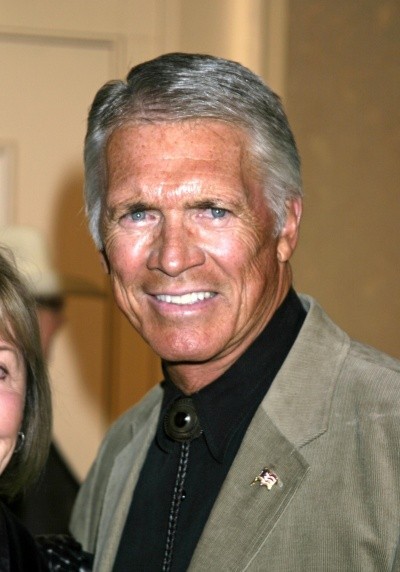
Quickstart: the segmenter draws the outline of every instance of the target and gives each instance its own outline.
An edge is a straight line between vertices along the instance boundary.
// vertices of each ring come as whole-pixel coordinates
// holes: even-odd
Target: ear
[[[103,269],[106,274],[110,274],[110,268],[109,261],[105,250],[104,248],[99,251],[99,253],[101,265]]]
[[[280,262],[285,263],[290,259],[296,247],[299,233],[299,228],[302,212],[302,201],[300,197],[295,199],[291,199],[286,202],[287,214],[284,226],[280,233],[277,246],[277,257]]]

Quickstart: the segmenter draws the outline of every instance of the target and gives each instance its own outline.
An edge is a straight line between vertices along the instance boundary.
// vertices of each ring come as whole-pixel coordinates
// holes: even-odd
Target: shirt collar
[[[256,410],[286,358],[302,326],[306,313],[296,293],[291,289],[281,305],[261,333],[238,360],[223,374],[213,382],[191,395],[197,411],[205,440],[212,456],[221,463],[230,441],[239,427],[244,423],[248,425]],[[163,368],[165,379],[163,383],[164,395],[157,437],[158,444],[167,452],[173,444],[163,431],[163,420],[172,402],[184,395],[169,378],[165,368]]]

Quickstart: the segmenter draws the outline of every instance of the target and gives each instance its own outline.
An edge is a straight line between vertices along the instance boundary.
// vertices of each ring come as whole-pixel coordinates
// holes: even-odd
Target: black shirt
[[[253,416],[290,350],[302,326],[306,313],[294,291],[290,290],[287,296],[263,331],[240,358],[219,378],[191,396],[201,424],[202,434],[190,442],[187,471],[185,478],[183,499],[180,507],[175,536],[171,570],[175,572],[186,571],[214,503]],[[162,570],[172,498],[183,445],[169,438],[164,429],[164,419],[172,403],[183,396],[182,392],[173,384],[164,370],[165,379],[162,384],[164,395],[156,436],[150,446],[135,489],[114,565],[113,572],[124,572],[128,570],[152,572]]]

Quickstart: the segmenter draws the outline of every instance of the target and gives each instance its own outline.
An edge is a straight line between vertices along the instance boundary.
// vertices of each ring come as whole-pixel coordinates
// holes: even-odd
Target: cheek
[[[140,312],[136,304],[137,290],[141,283],[139,278],[140,274],[146,267],[146,257],[140,244],[125,236],[118,234],[108,240],[106,246],[107,256],[110,268],[110,278],[115,300],[119,308],[133,324],[137,328],[137,324],[132,321]]]
[[[256,228],[248,227],[235,230],[232,234],[223,233],[218,239],[210,242],[208,246],[208,250],[214,259],[219,261],[226,269],[230,269],[230,273],[238,276],[239,278],[246,279],[255,274],[262,274],[264,279],[267,277],[267,269],[269,270],[275,258],[276,242],[265,231],[259,232]]]
[[[15,393],[8,393],[4,395],[0,394],[0,439],[5,439],[16,438],[22,422],[23,414],[24,400],[23,396]]]
[[[276,252],[277,250],[277,238],[274,238],[273,233],[274,221],[269,212],[267,210],[258,217],[251,217],[246,226],[246,231],[242,236],[242,242],[248,253],[248,257],[251,267],[255,270],[264,274],[264,278],[268,278],[269,274],[277,264]],[[265,210],[265,205],[259,205],[260,211]]]
[[[111,270],[111,274],[123,281],[136,267],[140,258],[140,245],[135,241],[131,240],[127,237],[122,237],[119,235],[114,235],[109,238],[106,243],[106,251]]]

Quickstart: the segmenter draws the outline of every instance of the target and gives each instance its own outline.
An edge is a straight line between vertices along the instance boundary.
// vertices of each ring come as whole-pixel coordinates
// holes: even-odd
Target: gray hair
[[[300,160],[295,141],[279,97],[255,74],[239,63],[203,54],[171,53],[133,67],[125,80],[112,81],[105,84],[96,95],[89,114],[85,148],[85,189],[86,211],[92,236],[98,248],[102,249],[101,224],[101,212],[106,191],[106,147],[108,139],[114,130],[128,123],[147,123],[176,122],[203,118],[225,122],[242,128],[249,136],[250,150],[264,188],[265,197],[276,218],[275,230],[278,235],[286,220],[287,200],[302,196]]]

